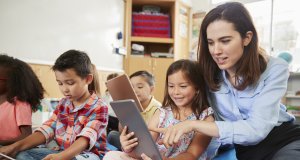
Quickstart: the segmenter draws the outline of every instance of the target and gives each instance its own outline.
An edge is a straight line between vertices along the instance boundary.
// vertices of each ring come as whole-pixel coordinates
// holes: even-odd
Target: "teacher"
[[[282,159],[296,159],[300,157],[300,129],[298,125],[294,124],[295,117],[286,112],[286,107],[280,102],[285,93],[287,88],[287,82],[289,75],[288,64],[282,60],[273,57],[267,56],[263,50],[258,46],[258,36],[250,15],[246,8],[241,3],[235,2],[229,2],[218,6],[210,11],[203,20],[200,31],[198,54],[198,61],[200,65],[207,84],[210,102],[215,112],[216,122],[208,122],[197,120],[183,122],[168,128],[165,132],[164,143],[167,147],[177,143],[180,136],[193,130],[213,137],[217,137],[219,142],[224,146],[233,145],[236,151],[236,155],[238,159],[253,160],[271,159],[275,160]]]

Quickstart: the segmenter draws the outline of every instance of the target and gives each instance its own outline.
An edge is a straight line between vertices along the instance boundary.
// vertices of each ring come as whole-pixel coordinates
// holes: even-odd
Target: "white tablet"
[[[10,160],[17,160],[13,158],[4,154],[0,153],[0,158],[3,157]]]
[[[149,131],[147,126],[144,121],[133,99],[129,99],[127,100],[123,100],[110,102],[111,106],[116,114],[122,126],[128,126],[128,133],[130,132],[134,132],[135,137],[139,138],[138,139],[138,145],[135,147],[133,151],[136,157],[134,158],[142,158],[139,156],[143,153],[145,154],[154,160],[162,160],[160,153]]]

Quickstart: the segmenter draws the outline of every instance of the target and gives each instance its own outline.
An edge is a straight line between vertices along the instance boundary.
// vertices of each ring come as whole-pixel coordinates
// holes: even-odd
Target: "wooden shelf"
[[[285,97],[287,98],[300,99],[300,96],[292,95],[286,95]]]
[[[175,0],[132,0],[132,3],[135,5],[146,5],[144,4],[148,5],[150,4],[153,5],[157,5],[159,3],[160,6],[164,6],[166,3],[169,7],[170,4],[173,4],[177,1]]]
[[[170,44],[174,43],[174,39],[172,38],[160,38],[146,37],[142,37],[132,36],[131,39],[132,42],[142,42],[157,43],[163,43]]]

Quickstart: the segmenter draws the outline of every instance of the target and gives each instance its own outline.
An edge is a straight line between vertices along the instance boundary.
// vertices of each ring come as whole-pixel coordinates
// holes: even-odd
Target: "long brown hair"
[[[208,107],[208,103],[204,80],[201,71],[200,71],[198,63],[194,61],[184,59],[173,62],[170,66],[167,71],[166,78],[165,89],[164,98],[162,106],[165,107],[169,107],[170,105],[172,109],[174,109],[178,114],[178,108],[174,102],[171,98],[168,92],[168,76],[169,76],[179,71],[182,71],[187,79],[190,81],[197,91],[197,93],[194,98],[192,104],[192,110],[195,115],[199,118],[200,113]]]
[[[242,56],[239,60],[235,65],[236,71],[236,78],[242,78],[242,81],[235,88],[239,90],[244,90],[247,86],[256,84],[259,79],[261,74],[266,68],[267,64],[266,60],[264,56],[264,52],[258,45],[258,36],[250,15],[246,8],[242,4],[238,2],[229,2],[218,6],[210,11],[204,18],[200,28],[200,32],[198,48],[198,60],[206,82],[209,88],[214,91],[218,90],[222,81],[220,73],[221,71],[217,65],[214,61],[209,51],[208,46],[207,37],[207,33],[206,33],[208,25],[215,21],[220,20],[224,20],[234,25],[235,29],[239,33],[242,38],[245,38],[248,31],[252,31],[253,35],[251,42],[246,46],[244,48],[244,52]]]

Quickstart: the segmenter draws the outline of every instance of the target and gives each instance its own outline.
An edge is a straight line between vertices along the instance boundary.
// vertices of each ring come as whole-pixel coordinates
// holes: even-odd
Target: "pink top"
[[[32,125],[32,112],[30,104],[16,100],[16,104],[15,105],[6,101],[0,105],[0,140],[6,140],[18,137],[21,133],[19,129],[19,126],[26,125]]]

